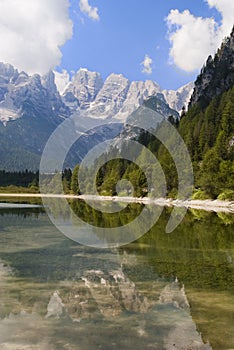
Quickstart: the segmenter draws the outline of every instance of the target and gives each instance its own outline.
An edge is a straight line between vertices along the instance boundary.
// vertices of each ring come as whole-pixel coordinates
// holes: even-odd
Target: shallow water
[[[171,211],[165,209],[156,225],[146,234],[137,241],[117,249],[100,249],[82,246],[61,234],[52,224],[43,209],[19,207],[0,209],[0,350],[57,350],[64,349],[72,350],[115,349],[151,349],[166,350],[210,349],[225,350],[234,348],[234,298],[234,215],[209,213],[201,211],[189,211],[181,224],[172,234],[165,234],[165,228]],[[91,214],[82,202],[74,202],[73,206],[83,219],[97,225],[109,227],[110,221],[114,225],[119,222],[117,216]],[[125,221],[141,209],[133,205],[120,220]]]

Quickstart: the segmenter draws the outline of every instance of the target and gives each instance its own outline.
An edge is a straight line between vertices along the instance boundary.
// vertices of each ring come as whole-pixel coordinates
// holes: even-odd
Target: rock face
[[[1,168],[12,170],[27,169],[25,168],[36,170],[39,166],[40,156],[46,142],[50,135],[56,127],[65,118],[71,114],[68,107],[63,103],[61,98],[54,83],[54,74],[51,72],[42,78],[38,75],[29,76],[23,72],[19,72],[10,65],[0,64],[0,135],[1,145],[0,152]]]
[[[54,72],[49,72],[46,76],[42,77],[38,75],[29,76],[24,72],[19,72],[11,65],[0,63],[0,120],[6,125],[7,122],[21,117],[28,112],[31,105],[35,113],[39,113],[46,114],[51,117],[54,118],[61,116],[66,117],[70,115],[69,110],[62,101],[54,81]]]
[[[97,95],[95,101],[91,103],[88,111],[88,115],[95,118],[104,118],[102,119],[110,118],[116,116],[121,109],[126,99],[130,84],[129,80],[125,78],[125,77],[121,75],[111,74],[106,80],[102,88]]]
[[[176,90],[163,90],[162,92],[164,96],[166,101],[170,107],[171,108],[181,113],[183,107],[187,107],[191,97],[194,88],[194,84],[195,83],[191,82]]]
[[[150,97],[156,97],[171,109],[175,110],[180,111],[187,102],[193,88],[193,83],[188,84],[176,91],[172,90],[162,90],[158,84],[152,81],[135,81],[131,82],[122,75],[112,74],[104,81],[99,73],[95,72],[91,72],[86,69],[80,69],[74,76],[70,82],[68,82],[68,76],[64,71],[62,74],[51,72],[42,77],[38,75],[29,76],[24,72],[18,72],[12,65],[0,63],[0,120],[5,126],[7,122],[21,117],[28,112],[30,105],[36,114],[47,115],[47,119],[60,117],[64,118],[69,116],[73,112],[92,118],[108,119],[113,118],[125,123],[128,116],[140,106]],[[167,114],[167,108],[159,111]],[[56,82],[60,88],[61,94],[58,90]],[[168,113],[172,113],[170,109]]]
[[[166,116],[170,115],[172,109],[180,113],[183,107],[187,105],[193,90],[193,83],[188,84],[176,91],[172,90],[162,90],[158,84],[153,81],[148,80],[144,82],[142,81],[135,81],[131,82],[122,75],[112,74],[103,82],[99,73],[91,72],[86,69],[80,69],[73,78],[62,93],[64,103],[74,112],[78,113],[83,116],[94,118],[108,119],[113,118],[124,123],[132,112],[136,111],[143,103],[146,100],[153,96],[161,101],[160,106],[158,111]],[[60,84],[60,78],[56,72],[56,81]],[[64,73],[60,76],[64,77]],[[163,109],[161,104],[164,104]]]
[[[166,117],[173,116],[176,121],[176,118],[179,118],[179,113],[175,110],[169,107],[169,105],[164,101],[166,100],[162,99],[159,97],[152,96],[145,101],[144,101],[143,105],[161,114]]]
[[[72,80],[67,86],[63,94],[64,101],[73,111],[79,108],[86,110],[92,102],[93,102],[103,85],[103,81],[101,75],[95,72],[91,72],[86,69],[80,69],[72,79]]]
[[[210,56],[208,58],[205,65],[202,69],[200,74],[195,82],[195,87],[189,104],[189,108],[199,102],[204,109],[207,106],[214,96],[220,95],[222,93],[230,89],[234,84],[234,26],[230,37],[226,38],[223,42],[220,49],[219,49],[214,57]]]

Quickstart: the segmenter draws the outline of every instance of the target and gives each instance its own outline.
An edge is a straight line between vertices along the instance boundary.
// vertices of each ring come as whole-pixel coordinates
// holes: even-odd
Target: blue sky
[[[20,70],[24,70],[31,74],[36,73],[44,73],[50,69],[65,70],[69,72],[76,71],[81,67],[100,72],[105,79],[110,73],[121,73],[131,80],[142,80],[151,79],[160,84],[162,88],[175,89],[188,82],[194,80],[208,55],[214,53],[220,44],[223,37],[230,33],[234,16],[234,1],[224,0],[101,0],[21,0],[17,6],[15,0],[0,0],[0,60],[14,65]]]
[[[191,72],[186,72],[175,65],[169,63],[169,57],[170,43],[168,39],[168,28],[165,20],[171,9],[178,9],[181,11],[188,9],[196,16],[209,17],[213,16],[220,22],[220,16],[216,9],[209,9],[208,5],[203,1],[198,0],[194,1],[182,0],[184,1],[169,0],[165,1],[149,0],[142,1],[130,0],[125,1],[117,0],[106,1],[100,0],[90,2],[94,6],[98,7],[100,19],[95,21],[80,13],[77,2],[73,1],[73,5],[70,12],[74,23],[74,36],[63,48],[63,58],[61,64],[62,68],[70,70],[76,70],[80,67],[85,67],[99,72],[105,77],[112,72],[121,73],[131,80],[140,80],[151,79],[156,81],[164,88],[176,88],[194,79],[198,71],[197,68]],[[142,72],[143,66],[139,63],[143,62],[146,54],[153,60],[152,69],[152,74],[146,74]]]
[[[109,1],[95,0],[89,2],[90,6],[98,7],[99,20],[93,20],[86,15],[80,12],[77,1],[72,1],[72,6],[70,10],[74,25],[74,34],[73,39],[68,42],[63,49],[63,56],[61,67],[70,70],[76,70],[80,67],[85,67],[99,72],[105,77],[112,72],[121,73],[131,80],[140,80],[151,79],[156,81],[164,88],[176,88],[192,80],[194,80],[200,68],[196,68],[191,71],[186,71],[173,64],[169,58],[170,46],[167,22],[166,19],[172,9],[177,9],[181,12],[187,9],[196,17],[208,18],[213,17],[219,25],[222,18],[220,12],[215,8],[210,8],[208,4],[202,0],[190,1],[192,0],[145,0],[144,2],[133,0],[113,0]],[[147,74],[142,72],[143,66],[139,63],[143,62],[146,54],[152,59],[152,74]]]

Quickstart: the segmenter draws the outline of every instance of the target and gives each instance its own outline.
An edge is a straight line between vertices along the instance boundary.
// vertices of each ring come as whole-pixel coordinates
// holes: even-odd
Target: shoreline
[[[160,198],[155,199],[146,197],[141,198],[135,197],[101,196],[89,195],[83,195],[45,194],[35,193],[37,194],[27,193],[0,193],[0,199],[4,197],[9,198],[17,197],[20,198],[54,198],[75,199],[79,199],[93,201],[116,201],[128,203],[132,203],[153,204],[161,206],[176,207],[184,207],[194,209],[210,211],[234,213],[234,201],[229,201],[213,200],[209,199],[205,200],[184,200]]]

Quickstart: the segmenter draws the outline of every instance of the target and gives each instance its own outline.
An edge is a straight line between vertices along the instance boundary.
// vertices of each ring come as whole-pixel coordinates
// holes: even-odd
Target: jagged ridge
[[[198,103],[200,103],[201,107],[205,108],[214,97],[223,93],[224,92],[229,90],[234,84],[234,26],[231,33],[229,37],[224,39],[220,49],[219,48],[217,52],[214,57],[214,58],[210,55],[195,82],[195,87],[189,105],[189,109],[193,106]]]

